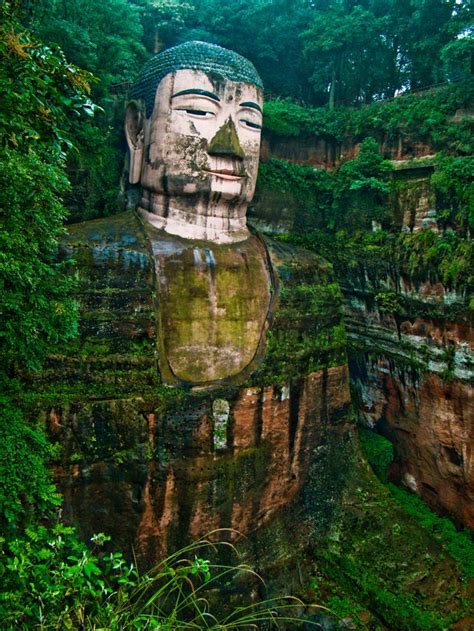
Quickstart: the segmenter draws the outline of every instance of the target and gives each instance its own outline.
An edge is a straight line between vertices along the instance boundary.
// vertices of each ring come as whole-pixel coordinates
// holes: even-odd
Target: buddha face
[[[262,92],[255,85],[211,77],[203,71],[178,70],[162,78],[156,93],[152,116],[144,122],[142,133],[127,134],[131,148],[142,142],[143,148],[140,164],[140,182],[145,193],[163,200],[162,204],[177,204],[183,211],[183,205],[189,207],[189,212],[233,220],[245,216],[246,207],[254,193],[258,168],[263,103]],[[138,116],[128,113],[128,129],[139,128]],[[166,208],[158,213],[166,217]],[[135,144],[129,140],[131,136],[136,138]]]

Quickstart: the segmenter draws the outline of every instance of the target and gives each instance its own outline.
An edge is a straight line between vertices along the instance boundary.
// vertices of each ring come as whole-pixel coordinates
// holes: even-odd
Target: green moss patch
[[[442,541],[401,504],[391,490],[380,483],[369,468],[355,461],[343,500],[338,508],[338,518],[334,520],[329,534],[315,549],[315,573],[308,587],[312,596],[317,596],[340,617],[349,616],[357,628],[392,629],[404,631],[448,629],[458,620],[469,614],[472,586],[462,565],[455,560]],[[381,448],[372,446],[369,451],[371,458],[380,458]]]

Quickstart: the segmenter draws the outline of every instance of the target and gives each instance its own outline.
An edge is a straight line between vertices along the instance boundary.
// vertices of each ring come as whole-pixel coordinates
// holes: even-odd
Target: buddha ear
[[[144,137],[144,114],[143,109],[137,102],[133,101],[127,105],[125,117],[125,133],[130,155],[129,174],[129,180],[131,184],[139,183],[140,179],[143,155]]]

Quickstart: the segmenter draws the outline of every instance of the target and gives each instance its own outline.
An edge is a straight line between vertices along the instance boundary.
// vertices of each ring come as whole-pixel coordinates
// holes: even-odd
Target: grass
[[[170,556],[149,572],[138,576],[131,590],[129,585],[111,594],[98,614],[84,620],[84,628],[96,630],[129,629],[151,629],[165,631],[174,631],[191,629],[217,631],[228,631],[236,629],[278,629],[290,622],[295,629],[302,624],[319,626],[299,614],[309,607],[296,597],[286,596],[245,603],[234,606],[223,603],[223,595],[231,593],[233,581],[243,584],[255,582],[264,585],[263,579],[247,564],[226,565],[212,562],[208,557],[215,558],[224,547],[233,554],[237,554],[236,548],[228,542],[212,542],[212,538],[230,534],[221,530],[210,533],[204,538],[192,543]],[[322,608],[312,604],[308,609]]]

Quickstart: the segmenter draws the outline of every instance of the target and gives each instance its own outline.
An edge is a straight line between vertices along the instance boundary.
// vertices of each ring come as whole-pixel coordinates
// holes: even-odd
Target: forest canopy
[[[249,58],[260,72],[268,93],[302,100],[312,105],[338,104],[351,105],[391,97],[401,91],[420,88],[446,81],[464,78],[472,72],[474,46],[472,36],[472,4],[465,0],[291,0],[231,0],[225,4],[217,0],[105,0],[99,3],[92,0],[39,0],[24,3],[30,28],[46,41],[59,45],[71,62],[96,74],[101,80],[97,90],[102,96],[111,83],[130,80],[145,57],[173,45],[193,39],[199,39],[227,47]]]

